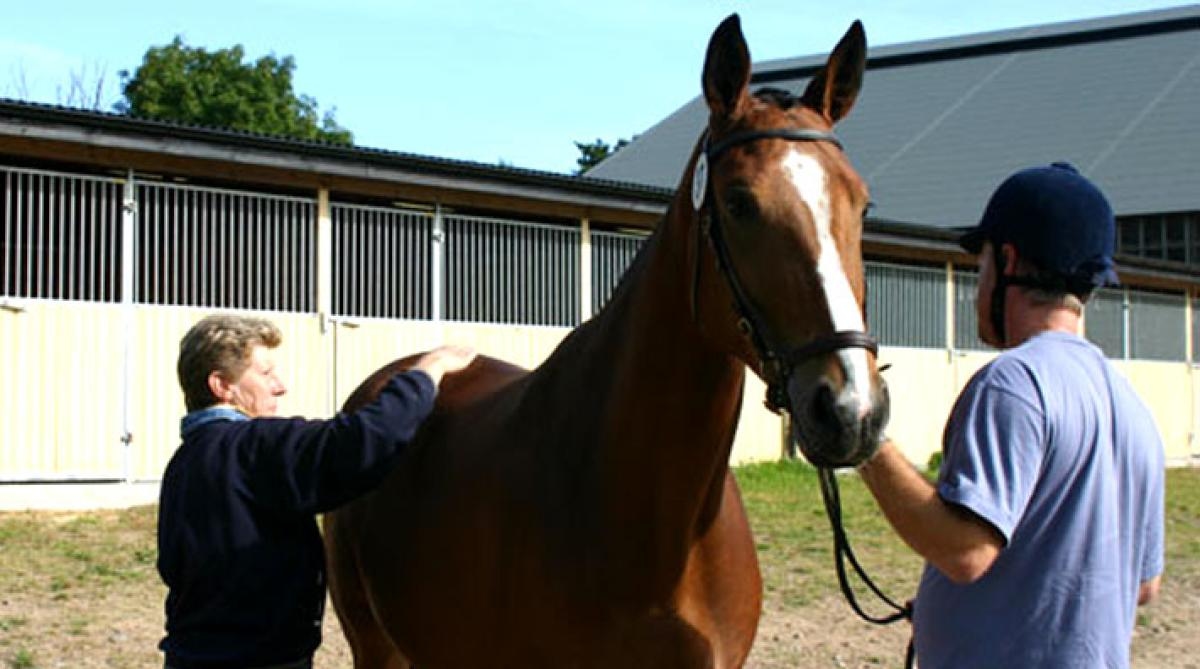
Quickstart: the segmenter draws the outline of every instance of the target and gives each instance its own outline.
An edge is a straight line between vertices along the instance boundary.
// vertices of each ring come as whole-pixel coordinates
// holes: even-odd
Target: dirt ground
[[[161,656],[154,648],[161,635],[162,587],[151,583],[129,587],[115,587],[94,601],[34,597],[27,593],[6,593],[0,600],[0,655],[6,669],[130,669],[161,666]],[[761,669],[901,667],[908,636],[906,624],[881,629],[858,621],[842,600],[831,599],[792,610],[768,601],[748,667]],[[1134,667],[1173,669],[1200,668],[1200,583],[1168,583],[1161,599],[1145,609],[1134,642]],[[325,621],[325,642],[316,657],[317,669],[349,669],[353,662],[331,609]]]
[[[163,666],[156,646],[162,635],[164,589],[155,570],[155,508],[141,507],[128,510],[70,514],[41,512],[0,513],[0,669],[143,669]],[[901,667],[909,630],[905,622],[883,629],[860,621],[838,594],[819,509],[798,510],[800,496],[785,500],[773,524],[761,519],[756,534],[766,585],[763,615],[748,666],[759,669]],[[1200,669],[1200,488],[1200,469],[1170,473],[1167,527],[1167,567],[1160,599],[1140,609],[1133,642],[1133,668]],[[920,562],[902,547],[893,549],[871,538],[889,535],[882,527],[873,530],[860,522],[857,529],[869,556],[868,569],[898,600],[913,588]],[[325,619],[325,641],[316,658],[317,669],[351,669],[351,658],[331,607]],[[866,505],[865,493],[849,486],[847,499]],[[463,630],[463,643],[470,643],[470,630]],[[785,479],[786,489],[795,488],[793,479]]]

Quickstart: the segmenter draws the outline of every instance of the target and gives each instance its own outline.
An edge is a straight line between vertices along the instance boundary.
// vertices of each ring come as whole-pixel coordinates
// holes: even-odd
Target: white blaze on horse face
[[[832,212],[828,190],[828,180],[824,169],[815,158],[794,149],[784,158],[783,167],[795,186],[801,199],[807,204],[813,219],[818,245],[817,273],[828,304],[834,331],[866,331],[860,307],[845,272],[836,243],[832,235]],[[846,376],[846,384],[837,400],[841,404],[855,404],[860,421],[871,411],[870,377],[866,351],[859,347],[838,350],[838,356]]]

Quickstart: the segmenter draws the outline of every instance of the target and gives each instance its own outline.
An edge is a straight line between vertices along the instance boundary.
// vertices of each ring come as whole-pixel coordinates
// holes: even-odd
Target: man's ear
[[[1003,266],[1000,271],[1000,275],[1013,276],[1017,275],[1018,271],[1019,256],[1017,251],[1013,245],[1009,243],[1004,243],[1001,247],[1001,256],[1003,260]]]

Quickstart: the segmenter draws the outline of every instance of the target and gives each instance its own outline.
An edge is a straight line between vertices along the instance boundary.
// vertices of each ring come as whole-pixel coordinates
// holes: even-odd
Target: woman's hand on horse
[[[414,365],[414,369],[420,369],[430,376],[436,386],[445,374],[457,372],[465,368],[471,364],[477,355],[476,351],[470,347],[460,346],[442,346],[431,351],[420,357]]]

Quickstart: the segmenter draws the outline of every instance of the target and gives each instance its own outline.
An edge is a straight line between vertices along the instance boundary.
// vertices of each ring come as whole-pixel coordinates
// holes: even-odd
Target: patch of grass
[[[12,669],[34,669],[36,666],[32,653],[25,649],[20,649],[9,659],[8,666]]]
[[[735,471],[755,536],[767,596],[789,607],[801,607],[828,597],[841,597],[835,569],[831,528],[824,509],[816,469],[800,461],[781,461],[737,467]],[[881,589],[898,602],[907,600],[914,594],[922,563],[894,534],[859,478],[853,475],[838,475],[838,481],[843,511],[843,524],[860,563]],[[860,602],[873,611],[874,597],[852,579]]]
[[[825,597],[840,597],[834,565],[832,535],[821,498],[816,469],[798,460],[747,465],[734,469],[751,522],[763,574],[765,594],[786,606],[802,606]],[[863,567],[882,590],[896,601],[904,601],[914,596],[924,562],[899,540],[883,517],[871,495],[856,475],[838,475],[846,532]],[[1200,583],[1200,468],[1169,469],[1166,476],[1166,574],[1164,587],[1194,587]],[[856,586],[859,600],[869,607],[874,604],[873,594]]]
[[[1200,469],[1195,468],[1168,469],[1166,477],[1165,523],[1166,553],[1166,570],[1164,587],[1171,587],[1173,581],[1192,583],[1200,582],[1200,504]]]
[[[83,618],[74,618],[68,621],[67,629],[67,633],[72,636],[81,636],[86,633],[90,620]]]
[[[155,507],[140,507],[134,509],[77,514],[34,512],[0,514],[0,536],[5,537],[4,546],[6,568],[0,571],[0,591],[16,593],[37,593],[57,601],[74,598],[93,599],[101,591],[115,584],[156,579]]]

